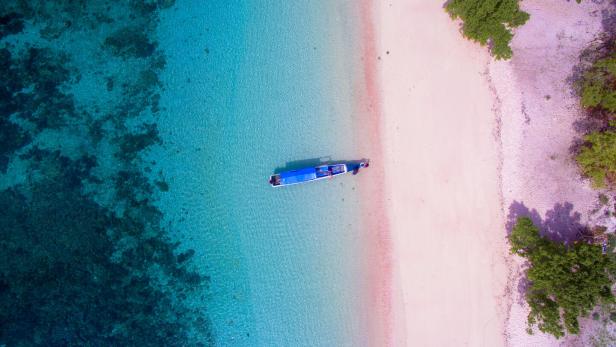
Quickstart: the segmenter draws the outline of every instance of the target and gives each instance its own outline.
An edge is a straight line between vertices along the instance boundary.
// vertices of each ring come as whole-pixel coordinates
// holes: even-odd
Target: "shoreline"
[[[368,269],[369,273],[366,277],[367,298],[366,315],[369,332],[367,346],[391,346],[392,312],[391,290],[392,282],[391,239],[385,201],[385,192],[380,178],[386,173],[383,159],[382,118],[380,87],[378,64],[378,34],[377,7],[374,0],[362,0],[360,5],[359,40],[362,64],[359,79],[355,87],[359,92],[355,108],[355,114],[362,118],[357,121],[357,132],[359,152],[371,159],[370,169],[360,176],[358,186],[362,187],[361,195],[365,197],[361,207],[365,235],[363,236],[366,247],[362,254],[366,255],[364,268]]]

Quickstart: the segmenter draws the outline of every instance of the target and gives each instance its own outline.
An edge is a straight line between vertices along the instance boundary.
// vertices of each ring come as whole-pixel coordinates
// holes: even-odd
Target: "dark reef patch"
[[[21,15],[15,12],[11,12],[0,16],[0,39],[6,36],[20,33],[24,27],[24,23]]]
[[[156,186],[160,189],[160,191],[166,192],[169,191],[169,186],[167,182],[163,181],[155,181]]]
[[[162,225],[163,213],[155,207],[156,196],[170,190],[161,173],[156,179],[147,176],[151,169],[141,158],[145,150],[161,144],[156,123],[162,86],[158,75],[165,65],[165,55],[158,50],[154,34],[160,11],[173,5],[173,0],[146,1],[110,1],[62,0],[54,2],[9,1],[0,2],[0,110],[0,270],[0,345],[15,346],[45,345],[50,346],[81,345],[104,346],[196,346],[213,344],[213,337],[205,306],[209,277],[198,272],[192,260],[196,250],[185,250]],[[100,33],[113,33],[106,38]]]
[[[159,226],[160,213],[144,213],[139,209],[149,209],[147,205],[137,202],[138,207],[120,218],[81,193],[81,183],[90,176],[89,171],[95,164],[90,156],[73,161],[55,152],[37,150],[30,155],[36,170],[42,172],[45,179],[0,191],[0,225],[12,227],[0,229],[2,251],[0,255],[0,341],[9,345],[32,344],[62,345],[88,343],[92,345],[184,345],[189,342],[185,323],[198,321],[200,314],[177,302],[170,293],[186,294],[208,284],[207,279],[184,266],[192,254],[190,251],[174,255],[177,245],[168,240]],[[147,185],[142,183],[125,189],[125,196],[130,197],[136,190],[147,195]]]
[[[175,4],[175,0],[155,0],[150,2],[146,1],[132,1],[131,4],[132,9],[142,15],[149,15],[158,9],[165,9],[169,8]]]
[[[122,160],[133,160],[143,150],[156,143],[161,143],[156,125],[152,124],[146,124],[144,127],[144,132],[133,134],[132,133],[126,134],[118,138],[118,140],[120,151],[115,154]]]
[[[65,124],[68,118],[75,118],[75,109],[72,98],[60,91],[61,87],[67,83],[70,77],[70,72],[66,67],[69,57],[64,53],[55,53],[51,48],[37,48],[31,47],[15,54],[5,47],[0,49],[0,73],[3,77],[0,81],[0,117],[7,123],[11,116],[32,124],[39,131],[46,128],[58,128]]]
[[[150,41],[148,37],[140,28],[132,27],[127,27],[117,31],[107,38],[104,43],[105,47],[110,49],[115,55],[125,58],[143,58],[148,57],[153,54],[156,48],[156,45]]]
[[[6,172],[10,157],[15,151],[29,142],[30,138],[25,131],[5,117],[0,117],[0,172],[5,173]]]

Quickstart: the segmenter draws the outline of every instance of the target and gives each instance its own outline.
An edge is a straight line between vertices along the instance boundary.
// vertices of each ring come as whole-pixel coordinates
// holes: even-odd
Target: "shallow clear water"
[[[362,158],[355,148],[353,116],[353,72],[359,60],[340,61],[340,54],[353,56],[357,38],[351,27],[354,14],[343,1],[335,3],[323,0],[302,2],[278,1],[218,1],[212,2],[178,1],[174,7],[162,14],[158,30],[160,47],[167,56],[167,64],[161,75],[164,87],[161,98],[161,114],[158,126],[164,145],[149,154],[156,163],[152,171],[164,177],[171,187],[158,204],[183,247],[195,249],[196,264],[211,278],[211,286],[205,297],[195,297],[193,304],[208,311],[217,344],[245,346],[334,345],[361,345],[363,328],[359,312],[361,305],[359,254],[358,196],[352,175],[330,181],[278,189],[271,188],[267,183],[268,175],[291,161],[317,158],[345,160]]]

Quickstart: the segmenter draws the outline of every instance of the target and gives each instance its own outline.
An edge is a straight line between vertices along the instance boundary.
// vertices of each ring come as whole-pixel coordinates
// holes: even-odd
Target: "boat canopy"
[[[304,169],[284,172],[280,174],[280,179],[282,184],[291,184],[303,182],[313,180],[317,178],[316,169],[314,168],[306,168]]]

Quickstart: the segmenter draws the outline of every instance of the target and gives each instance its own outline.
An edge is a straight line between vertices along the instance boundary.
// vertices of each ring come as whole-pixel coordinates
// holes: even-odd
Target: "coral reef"
[[[24,27],[24,22],[23,24],[22,16],[17,13],[13,12],[9,13],[0,16],[0,39],[6,36],[16,34],[22,31]]]
[[[148,37],[140,28],[128,27],[117,31],[105,40],[105,46],[109,48],[115,55],[126,58],[134,57],[135,58],[144,58],[152,55],[156,47],[153,43],[149,41]]]
[[[0,4],[0,130],[0,182],[14,182],[0,187],[0,292],[0,345],[92,345],[155,346],[212,345],[213,337],[204,302],[210,278],[199,272],[191,260],[196,251],[185,249],[169,235],[171,226],[162,227],[163,214],[155,206],[156,196],[170,189],[164,179],[147,177],[149,169],[140,157],[149,147],[161,145],[156,124],[161,85],[158,75],[165,65],[164,53],[157,50],[154,32],[159,12],[173,5],[174,1],[121,2],[66,1],[52,2],[5,1]]]
[[[41,171],[44,178],[0,192],[0,225],[12,227],[0,230],[2,248],[0,266],[0,338],[3,343],[14,345],[25,343],[58,345],[68,343],[89,343],[95,345],[182,345],[189,343],[185,321],[196,322],[201,315],[178,302],[173,293],[185,294],[208,284],[206,278],[188,269],[188,261],[194,250],[174,255],[177,245],[168,240],[159,226],[160,215],[142,200],[132,201],[130,212],[120,217],[81,193],[81,182],[89,178],[91,168],[97,164],[92,156],[73,161],[55,152],[36,149],[28,154],[36,170]],[[132,199],[137,193],[148,194],[148,184],[130,185],[135,179],[129,179],[123,190],[125,199]],[[208,325],[195,326],[204,330]]]

